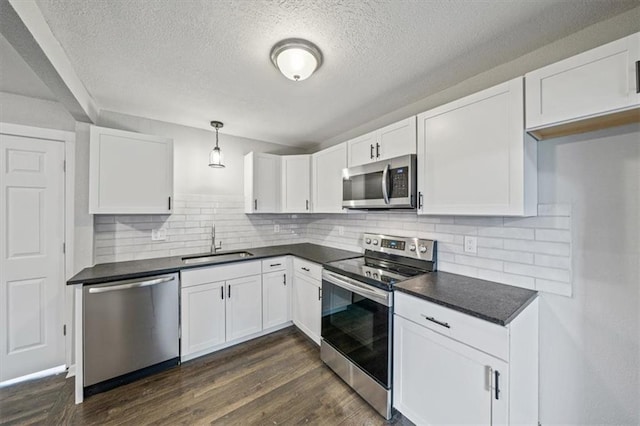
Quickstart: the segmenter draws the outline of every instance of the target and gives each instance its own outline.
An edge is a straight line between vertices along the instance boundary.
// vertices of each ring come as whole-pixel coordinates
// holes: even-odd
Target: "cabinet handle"
[[[635,64],[636,66],[636,93],[640,93],[640,60],[638,62],[637,60]]]
[[[422,192],[419,192],[418,195],[418,209],[421,210],[423,206],[423,196]]]
[[[370,159],[374,159],[374,147],[372,143],[370,146]]]
[[[285,287],[286,285],[286,274],[287,273],[283,274],[283,283]]]
[[[258,210],[258,205],[257,207],[258,201],[256,198],[254,201],[254,210],[258,211],[256,210]]]
[[[310,270],[310,269],[305,267],[301,267],[301,269],[307,272],[311,271]]]
[[[436,320],[434,317],[430,317],[423,314],[420,315],[425,318],[427,320],[437,324],[446,328],[451,328],[451,327],[448,323]]]
[[[318,300],[322,300],[322,289],[320,288],[318,288]]]
[[[376,143],[376,158],[379,158],[380,156],[380,144],[378,143]]]
[[[281,266],[281,263],[276,263],[274,264],[270,264],[270,267]]]
[[[228,297],[230,300],[231,296],[231,287],[232,286],[228,285]]]
[[[221,298],[223,301],[224,297],[224,286],[222,286],[220,287],[221,291]]]
[[[171,196],[169,196],[168,199],[168,210],[171,210]]]
[[[309,200],[306,200],[306,210],[309,210]]]
[[[500,389],[499,388],[499,381],[500,375],[499,371],[495,370],[494,372],[495,390],[495,399],[498,400],[499,400]]]

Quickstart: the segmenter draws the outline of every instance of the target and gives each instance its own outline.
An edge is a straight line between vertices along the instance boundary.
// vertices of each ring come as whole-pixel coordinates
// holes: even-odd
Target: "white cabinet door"
[[[378,132],[374,131],[350,140],[347,142],[348,152],[348,166],[350,167],[368,163],[376,160],[376,152],[375,154]]]
[[[244,173],[245,213],[276,213],[280,211],[281,179],[281,157],[277,155],[258,153],[251,152],[245,156],[244,166],[245,168]]]
[[[225,296],[224,292],[225,282],[216,282],[184,288],[181,291],[181,357],[201,351],[225,342]]]
[[[263,328],[266,329],[283,324],[291,320],[290,308],[291,304],[290,292],[291,286],[291,281],[287,276],[286,270],[263,274],[262,278],[263,294]]]
[[[291,156],[284,156],[281,158],[282,164],[282,212],[295,213],[306,213],[310,212],[310,165],[311,155],[293,155]]]
[[[112,129],[90,126],[90,169],[89,214],[120,214],[125,213],[142,214],[165,214],[172,211],[173,184],[173,143],[171,139]]]
[[[347,167],[347,143],[343,143],[318,152],[312,155],[312,186],[313,200],[312,209],[314,213],[340,213],[344,212],[342,205],[342,170]]]
[[[261,275],[256,275],[226,281],[226,331],[227,341],[233,340],[262,331],[262,292]]]
[[[535,140],[524,133],[523,88],[522,77],[510,81],[418,115],[418,187],[421,201],[418,214],[524,216],[536,214],[537,195],[536,148]]]
[[[394,319],[394,407],[415,424],[508,424],[508,366],[505,362],[414,323],[396,315]]]
[[[320,344],[321,320],[321,282],[297,273],[294,275],[293,302],[293,321],[295,325],[309,337],[318,344]]]
[[[526,128],[531,129],[582,119],[640,106],[640,97],[636,63],[640,58],[640,32],[526,74]]]
[[[376,160],[383,160],[405,155],[416,153],[416,117],[414,116],[409,118],[387,126],[378,130],[378,145],[376,145]]]

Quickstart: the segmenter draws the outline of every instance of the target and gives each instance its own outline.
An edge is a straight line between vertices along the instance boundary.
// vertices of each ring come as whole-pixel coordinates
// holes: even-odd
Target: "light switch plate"
[[[464,239],[464,252],[469,253],[477,254],[477,238],[473,236],[465,236]]]
[[[152,235],[151,237],[152,241],[163,241],[167,239],[167,229],[165,228],[161,228],[157,229],[153,229],[152,231]]]

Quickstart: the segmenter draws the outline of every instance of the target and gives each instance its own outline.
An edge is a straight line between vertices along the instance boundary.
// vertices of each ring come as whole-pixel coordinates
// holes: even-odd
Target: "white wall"
[[[167,137],[174,139],[174,190],[176,194],[236,195],[243,193],[243,159],[245,154],[252,151],[282,154],[292,154],[303,153],[300,149],[224,134],[224,127],[219,135],[219,145],[222,151],[226,168],[222,169],[215,169],[208,167],[209,153],[215,145],[215,133],[213,128],[209,131],[148,119],[106,111],[101,111],[97,125],[101,126]]]
[[[36,127],[46,128],[69,131],[75,131],[75,120],[63,106],[57,102],[18,95],[4,92],[0,92],[0,121],[4,122]]]
[[[574,296],[569,298],[545,294],[541,296],[540,313],[540,416],[542,424],[640,424],[640,125],[633,125],[620,128],[539,143],[539,202],[572,204],[573,210],[573,246]]]

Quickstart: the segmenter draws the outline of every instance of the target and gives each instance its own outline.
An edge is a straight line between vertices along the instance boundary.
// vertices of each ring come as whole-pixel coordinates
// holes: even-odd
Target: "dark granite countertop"
[[[319,264],[361,256],[361,253],[332,248],[308,243],[281,245],[246,249],[254,256],[229,260],[222,260],[186,265],[182,259],[184,257],[193,257],[193,255],[185,256],[179,256],[99,264],[84,269],[67,281],[67,285],[82,284],[90,284],[127,279],[134,279],[159,274],[176,272],[185,269],[225,264],[240,261],[257,260],[276,256],[293,255]],[[218,252],[223,255],[226,252]]]
[[[412,278],[395,285],[396,290],[405,293],[439,304],[484,320],[504,326],[510,322],[527,306],[538,296],[536,291],[526,289],[444,272],[434,272]]]

